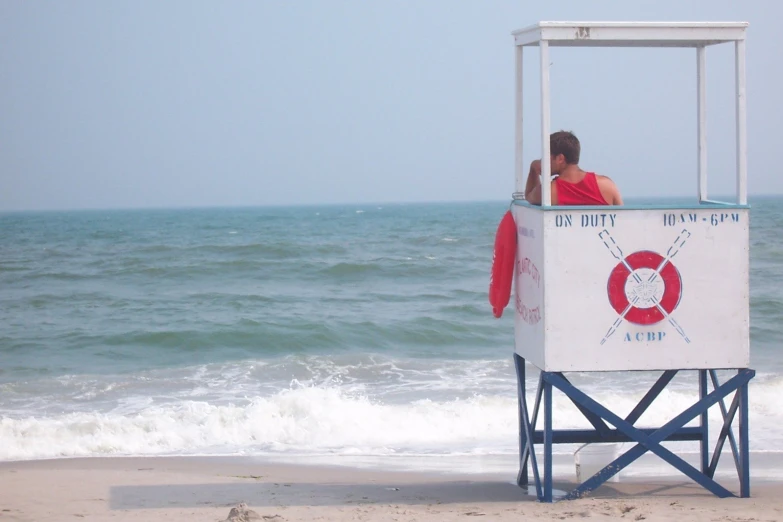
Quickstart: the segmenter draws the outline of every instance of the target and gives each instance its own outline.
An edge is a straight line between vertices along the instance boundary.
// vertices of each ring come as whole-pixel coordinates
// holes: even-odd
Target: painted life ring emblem
[[[622,314],[630,306],[624,317],[628,322],[639,325],[653,325],[665,319],[664,312],[669,315],[676,309],[682,296],[682,277],[672,261],[666,262],[664,257],[654,251],[637,251],[624,258],[623,262],[619,262],[610,273],[607,290],[610,304],[618,314]]]
[[[602,345],[613,335],[624,321],[641,326],[649,326],[667,320],[686,342],[690,343],[688,336],[672,315],[679,304],[682,297],[683,284],[680,272],[673,263],[673,259],[691,235],[688,230],[683,229],[666,252],[665,256],[650,250],[640,250],[626,256],[609,232],[605,229],[598,235],[610,253],[618,262],[610,273],[607,283],[607,292],[610,304],[618,315],[600,343]]]

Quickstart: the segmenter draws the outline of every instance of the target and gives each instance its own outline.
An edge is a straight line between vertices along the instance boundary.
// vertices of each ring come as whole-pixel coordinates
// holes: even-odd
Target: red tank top
[[[558,177],[555,181],[557,189],[558,205],[609,205],[602,195],[598,186],[595,174],[591,172],[587,172],[582,180],[577,183],[572,183],[562,180]]]

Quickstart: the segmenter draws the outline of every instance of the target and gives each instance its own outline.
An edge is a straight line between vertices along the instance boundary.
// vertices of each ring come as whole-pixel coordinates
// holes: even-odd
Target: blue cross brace
[[[634,446],[581,484],[557,500],[563,500],[579,498],[594,490],[648,451],[657,456],[720,498],[736,496],[713,479],[725,441],[728,437],[738,474],[741,498],[749,498],[748,383],[755,375],[755,370],[744,368],[724,383],[719,384],[715,370],[699,370],[699,400],[659,428],[638,428],[633,426],[680,370],[666,370],[630,413],[623,419],[573,385],[559,372],[540,372],[532,415],[530,415],[525,388],[525,359],[514,353],[518,384],[519,435],[519,455],[520,465],[517,483],[520,487],[528,487],[528,459],[533,473],[536,494],[539,501],[552,502],[552,444],[636,442]],[[552,426],[552,387],[564,393],[592,425],[592,430],[576,429],[554,430]],[[701,471],[697,469],[660,444],[665,441],[700,441]],[[711,459],[709,453],[707,411],[718,403],[724,421]],[[539,473],[534,445],[543,443],[543,473]],[[544,430],[535,430],[542,399],[544,407]],[[739,445],[734,435],[731,423],[739,411]],[[726,408],[724,400],[731,392],[736,392],[730,407]],[[700,426],[684,427],[687,423],[698,416],[700,421]],[[708,373],[714,390],[708,393],[707,380]]]

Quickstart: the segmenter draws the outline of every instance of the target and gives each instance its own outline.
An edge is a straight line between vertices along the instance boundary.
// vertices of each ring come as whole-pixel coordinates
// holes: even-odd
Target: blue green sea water
[[[513,364],[513,314],[494,319],[487,295],[495,231],[508,202],[384,204],[251,208],[29,212],[0,214],[0,460],[93,456],[168,455],[244,455],[260,457],[433,457],[492,456],[514,465],[517,453],[516,379]],[[783,392],[783,363],[781,359],[783,300],[783,197],[751,198],[751,362],[757,373],[750,391],[751,448],[755,452],[783,452],[783,409],[776,403]],[[629,410],[657,376],[593,374],[576,377],[596,398],[620,411]],[[676,380],[639,423],[662,424],[694,401],[695,379]],[[588,425],[568,401],[555,399],[555,420],[562,428]],[[532,389],[536,374],[528,372]]]

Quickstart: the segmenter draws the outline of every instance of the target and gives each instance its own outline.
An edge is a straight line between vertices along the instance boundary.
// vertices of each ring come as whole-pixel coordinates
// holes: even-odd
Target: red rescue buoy
[[[493,314],[496,318],[500,318],[510,299],[517,247],[517,234],[515,222],[511,211],[507,211],[499,224],[496,234],[489,291],[489,301],[493,309]]]

